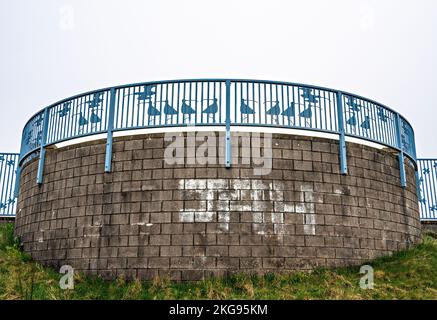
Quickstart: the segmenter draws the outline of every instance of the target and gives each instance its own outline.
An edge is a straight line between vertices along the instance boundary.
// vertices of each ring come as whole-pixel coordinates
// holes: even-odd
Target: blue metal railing
[[[16,206],[15,181],[17,175],[16,172],[18,166],[18,162],[19,154],[7,153],[0,153],[0,217],[15,216]]]
[[[418,178],[417,176],[418,184],[418,192],[419,204],[421,215],[421,220],[430,220],[428,221],[437,220],[437,159],[417,159],[418,171]]]
[[[205,79],[203,80],[183,80],[151,82],[121,86],[94,91],[68,98],[49,106],[32,117],[24,127],[20,158],[20,162],[29,154],[47,145],[93,134],[133,129],[195,125],[199,126],[218,125],[259,126],[305,129],[339,134],[342,128],[345,136],[352,136],[372,141],[398,149],[414,160],[416,159],[413,129],[405,119],[389,108],[377,102],[352,94],[331,89],[306,85],[271,81],[245,80]],[[339,129],[339,122],[343,127]],[[226,113],[227,106],[230,112]]]
[[[226,130],[226,167],[231,166],[230,131],[232,126],[259,126],[310,130],[338,134],[340,143],[339,153],[342,173],[347,175],[346,150],[345,138],[349,136],[372,141],[398,150],[400,164],[400,175],[401,185],[405,188],[404,154],[416,164],[416,155],[413,129],[407,120],[391,109],[377,102],[349,93],[332,89],[302,84],[273,81],[230,79],[198,79],[149,82],[118,86],[84,93],[57,102],[36,113],[26,124],[23,131],[19,161],[20,165],[32,157],[39,157],[37,181],[40,185],[43,181],[43,171],[46,146],[80,137],[102,133],[107,134],[107,143],[105,171],[111,172],[112,137],[114,132],[124,130],[165,127],[178,127],[191,125],[202,126],[224,126]]]

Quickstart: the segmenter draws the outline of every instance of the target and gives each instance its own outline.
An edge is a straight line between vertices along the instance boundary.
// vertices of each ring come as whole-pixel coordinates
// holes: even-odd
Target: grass
[[[389,257],[379,258],[369,262],[375,271],[375,288],[367,291],[359,287],[359,267],[348,267],[333,269],[317,269],[312,272],[295,272],[283,275],[268,274],[263,276],[250,276],[239,274],[228,278],[208,279],[200,282],[180,283],[171,282],[167,279],[157,279],[151,282],[127,281],[120,279],[112,281],[105,281],[98,277],[88,277],[81,274],[75,274],[75,288],[71,290],[61,290],[59,284],[60,274],[51,268],[44,267],[32,260],[27,253],[21,252],[18,241],[13,237],[13,224],[1,224],[0,229],[0,299],[148,299],[437,299],[437,238],[435,234],[425,235],[422,243],[412,249],[396,253]]]

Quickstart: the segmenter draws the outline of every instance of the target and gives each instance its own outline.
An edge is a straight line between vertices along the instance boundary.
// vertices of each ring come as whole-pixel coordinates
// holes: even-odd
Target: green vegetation
[[[359,267],[352,267],[333,269],[317,269],[312,272],[296,272],[285,275],[268,274],[263,276],[253,276],[237,275],[229,278],[213,279],[190,283],[173,283],[166,279],[158,279],[152,282],[128,281],[121,279],[105,281],[97,277],[89,277],[79,274],[75,275],[75,290],[60,290],[59,285],[60,274],[53,269],[44,267],[32,261],[28,255],[20,250],[18,242],[13,238],[13,224],[2,224],[0,228],[0,299],[437,299],[437,239],[435,234],[425,235],[423,243],[410,250],[397,253],[389,257],[380,258],[369,262],[375,270],[375,287],[371,290],[364,290],[359,288]]]

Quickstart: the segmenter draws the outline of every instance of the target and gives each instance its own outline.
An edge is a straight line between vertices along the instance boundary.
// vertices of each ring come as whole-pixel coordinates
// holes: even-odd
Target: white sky
[[[22,129],[25,123],[35,112],[56,101],[75,94],[112,85],[157,80],[188,78],[248,78],[290,81],[325,86],[352,92],[376,100],[398,111],[408,119],[415,130],[418,157],[437,157],[437,144],[435,139],[437,75],[437,0],[400,1],[312,0],[308,1],[268,0],[171,1],[99,0],[0,0],[0,152],[18,152]]]

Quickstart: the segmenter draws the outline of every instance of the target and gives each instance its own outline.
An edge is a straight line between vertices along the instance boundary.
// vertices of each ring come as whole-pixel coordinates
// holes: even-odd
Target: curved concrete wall
[[[47,151],[43,186],[36,185],[37,160],[32,160],[21,169],[21,185],[16,222],[16,235],[21,237],[25,250],[43,264],[58,266],[68,264],[78,270],[111,278],[121,275],[146,279],[167,275],[176,280],[194,280],[235,271],[254,272],[281,271],[312,268],[316,266],[335,266],[355,264],[405,248],[420,241],[420,227],[414,170],[406,160],[407,187],[404,191],[400,186],[399,167],[396,155],[389,150],[380,150],[352,143],[347,144],[348,176],[339,174],[338,141],[319,138],[273,134],[271,171],[263,175],[254,172],[262,155],[245,158],[244,151],[248,149],[248,140],[241,139],[238,148],[234,144],[232,152],[241,151],[240,163],[227,170],[222,164],[204,164],[192,160],[194,153],[187,152],[181,161],[178,147],[172,151],[174,165],[164,159],[173,141],[167,141],[164,134],[147,135],[116,138],[113,147],[113,173],[104,173],[105,141],[101,140]],[[178,133],[183,143],[190,144],[189,133]],[[222,155],[223,146],[217,145],[212,152]]]

